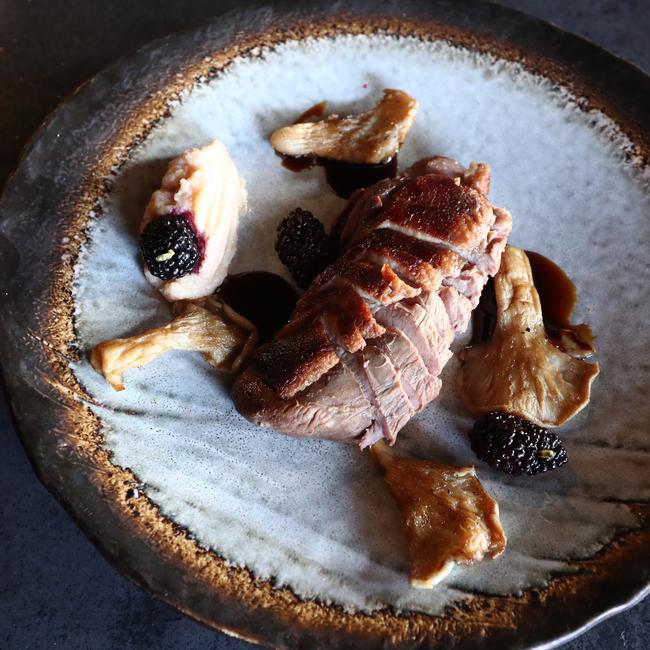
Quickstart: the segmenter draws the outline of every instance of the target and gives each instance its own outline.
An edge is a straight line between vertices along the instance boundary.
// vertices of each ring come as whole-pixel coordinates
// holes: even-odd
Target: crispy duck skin
[[[456,333],[465,330],[487,278],[497,272],[512,222],[508,211],[492,207],[486,196],[489,186],[489,166],[473,163],[467,169],[449,158],[435,157],[421,160],[394,179],[386,179],[353,195],[334,228],[344,252],[341,257],[314,280],[297,305],[289,323],[277,334],[275,340],[259,348],[232,388],[236,408],[251,421],[292,435],[328,438],[368,446],[384,437],[392,445],[400,428],[437,396],[441,386],[438,376],[451,356],[450,346]]]

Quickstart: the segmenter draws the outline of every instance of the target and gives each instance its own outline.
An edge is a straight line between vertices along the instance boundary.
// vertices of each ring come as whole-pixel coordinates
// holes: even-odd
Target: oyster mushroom
[[[207,361],[217,369],[231,373],[236,372],[255,347],[257,336],[256,328],[247,320],[219,301],[209,298],[192,302],[181,301],[173,304],[174,319],[166,325],[146,331],[133,337],[113,339],[99,344],[91,352],[90,359],[94,368],[103,375],[115,390],[123,390],[122,374],[127,370],[145,365],[165,352],[173,350],[186,350],[202,352]]]
[[[500,269],[494,280],[497,309],[496,326],[491,339],[484,343],[465,349],[460,356],[462,367],[460,375],[461,396],[470,410],[481,413],[502,411],[515,414],[543,427],[560,426],[578,413],[589,401],[592,382],[599,372],[599,365],[571,356],[551,343],[546,335],[539,296],[534,285],[530,264],[524,251],[509,245],[503,253]]]
[[[498,504],[484,489],[477,477],[473,467],[460,467],[400,457],[382,440],[371,447],[372,454],[385,470],[385,480],[404,518],[410,562],[410,585],[417,588],[432,588],[447,576],[456,564],[470,564],[487,556],[495,558],[505,550],[507,540],[500,522]]]
[[[316,156],[354,163],[374,164],[385,163],[396,154],[414,120],[418,105],[417,100],[401,90],[385,89],[382,100],[371,110],[361,114],[342,117],[333,114],[323,120],[312,122],[301,122],[278,129],[271,135],[271,144],[278,153],[293,156]]]

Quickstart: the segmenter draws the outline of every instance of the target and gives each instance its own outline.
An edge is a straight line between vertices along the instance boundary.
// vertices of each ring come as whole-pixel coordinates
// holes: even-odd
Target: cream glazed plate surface
[[[334,5],[293,11],[280,7],[231,15],[201,30],[157,43],[100,75],[57,112],[32,145],[0,203],[4,330],[2,361],[22,435],[42,477],[89,534],[128,576],[199,620],[252,640],[288,647],[372,647],[384,645],[427,647],[441,641],[460,647],[523,647],[561,641],[642,595],[648,586],[648,400],[650,192],[648,78],[585,42],[512,12],[471,2],[407,4],[407,18],[392,4],[380,15],[362,3],[344,14]],[[401,517],[370,454],[340,443],[297,439],[251,425],[234,410],[227,383],[197,353],[168,353],[146,367],[125,373],[125,391],[116,393],[90,365],[87,353],[97,343],[168,321],[168,303],[145,281],[137,248],[137,231],[144,207],[170,159],[186,149],[222,139],[246,182],[249,209],[240,222],[237,251],[229,272],[265,270],[287,275],[274,250],[275,226],[298,205],[330,224],[345,204],[327,187],[320,167],[296,175],[281,166],[269,143],[269,134],[324,98],[338,114],[372,107],[384,88],[399,88],[419,99],[420,111],[399,155],[400,168],[431,154],[492,165],[491,202],[513,214],[512,244],[541,253],[561,265],[579,288],[575,320],[593,326],[600,369],[589,407],[560,431],[569,456],[568,466],[538,477],[507,477],[476,459],[467,438],[472,421],[456,394],[458,362],[454,356],[444,371],[442,395],[402,430],[395,449],[405,455],[476,467],[479,478],[498,502],[509,543],[503,556],[454,571],[433,590],[410,589]],[[103,101],[112,94],[121,99],[110,113]]]

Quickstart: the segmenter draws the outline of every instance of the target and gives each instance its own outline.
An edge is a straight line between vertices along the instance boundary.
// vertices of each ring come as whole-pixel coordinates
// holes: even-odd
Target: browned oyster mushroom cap
[[[576,358],[559,349],[549,341],[544,328],[540,299],[534,285],[530,264],[524,250],[508,246],[502,256],[500,269],[494,280],[497,308],[497,322],[492,338],[486,342],[463,351],[460,356],[463,365],[460,376],[462,398],[472,411],[483,413],[498,411],[513,413],[544,427],[560,426],[578,413],[589,401],[592,381],[599,374],[599,365]]]
[[[477,477],[473,467],[459,467],[400,457],[382,440],[371,447],[372,453],[385,470],[385,480],[404,518],[410,561],[410,584],[417,588],[432,588],[447,576],[455,564],[471,564],[488,556],[494,558],[503,552],[507,540],[499,520],[498,504],[484,489]]]
[[[278,129],[271,135],[271,144],[279,153],[292,156],[316,156],[355,163],[376,164],[387,162],[396,154],[414,120],[418,104],[417,100],[401,90],[386,89],[382,99],[372,110],[361,114],[344,117],[330,115],[326,119],[314,122],[302,122]]]

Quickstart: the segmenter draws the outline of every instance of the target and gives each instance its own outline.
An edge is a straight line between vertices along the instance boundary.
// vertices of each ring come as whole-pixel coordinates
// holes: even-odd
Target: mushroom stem
[[[99,344],[91,352],[90,359],[94,368],[104,375],[114,389],[120,391],[124,389],[122,375],[126,370],[146,365],[165,352],[173,350],[188,350],[202,352],[209,363],[218,369],[228,372],[235,372],[253,349],[257,339],[255,327],[248,321],[222,303],[212,299],[204,299],[200,301],[181,301],[173,304],[175,318],[166,325],[146,331],[133,337],[113,339]]]

